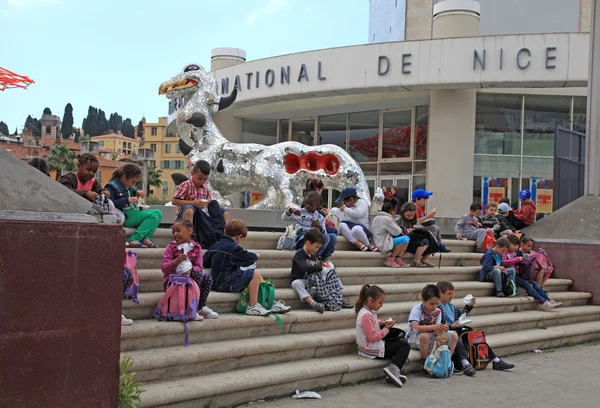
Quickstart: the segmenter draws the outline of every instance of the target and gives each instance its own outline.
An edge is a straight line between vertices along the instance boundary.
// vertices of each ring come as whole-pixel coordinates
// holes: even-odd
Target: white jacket
[[[384,254],[393,250],[393,238],[404,234],[402,229],[395,223],[393,218],[389,213],[383,212],[379,212],[377,216],[373,220],[371,231],[372,232],[375,245],[379,248],[380,252]]]
[[[343,212],[345,221],[349,221],[353,222],[357,224],[361,224],[369,229],[369,207],[366,201],[361,198],[356,203],[354,207],[345,207]]]

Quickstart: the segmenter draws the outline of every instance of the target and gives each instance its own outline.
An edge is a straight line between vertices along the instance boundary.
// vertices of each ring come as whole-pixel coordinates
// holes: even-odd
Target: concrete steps
[[[219,406],[232,406],[252,400],[282,396],[288,397],[296,389],[319,389],[347,384],[351,384],[368,379],[382,378],[383,374],[381,369],[389,363],[384,360],[370,360],[358,357],[355,352],[336,356],[306,358],[300,361],[275,362],[250,368],[244,367],[242,362],[239,368],[217,374],[211,373],[194,375],[176,379],[145,384],[140,407],[161,407],[165,406],[183,408],[200,406],[210,400],[218,401]],[[585,322],[538,329],[521,330],[488,335],[487,340],[499,355],[505,355],[531,351],[536,348],[557,347],[597,339],[600,335],[600,321]],[[406,369],[413,372],[421,366],[419,353],[413,349],[409,357],[410,363]],[[344,337],[343,333],[330,343],[324,343],[324,348]]]
[[[274,249],[280,233],[250,232],[243,246],[262,255],[258,267],[264,277],[274,281],[277,297],[293,307],[292,312],[280,316],[283,326],[279,325],[274,317],[251,317],[234,313],[239,294],[211,292],[207,304],[221,315],[219,319],[188,323],[190,347],[184,348],[184,325],[179,322],[156,322],[152,314],[163,293],[160,266],[164,249],[140,249],[138,264],[140,276],[140,304],[124,299],[123,314],[136,320],[133,326],[121,328],[121,354],[133,357],[136,379],[144,382],[141,407],[199,407],[211,399],[221,406],[232,406],[259,399],[291,395],[295,389],[318,389],[380,378],[387,361],[358,358],[355,343],[355,314],[352,309],[318,314],[301,302],[289,284],[290,268],[294,251],[278,251]],[[480,254],[473,253],[474,242],[449,240],[444,243],[454,252],[441,255],[441,267],[437,268],[440,255],[431,260],[437,267],[396,269],[384,267],[382,254],[356,251],[342,236],[332,259],[344,286],[344,297],[355,302],[363,283],[378,284],[387,292],[386,302],[379,315],[396,318],[398,327],[406,330],[409,311],[419,300],[422,287],[427,283],[450,279],[456,287],[455,305],[462,306],[462,297],[470,293],[477,297],[477,304],[471,315],[471,326],[486,330],[488,340],[499,356],[570,344],[600,338],[600,306],[587,305],[591,294],[569,291],[573,281],[566,279],[550,279],[545,288],[552,299],[562,302],[563,307],[545,313],[520,289],[516,298],[495,298],[493,283],[478,282]],[[155,236],[155,242],[164,247],[171,239],[170,230],[162,229]],[[408,371],[418,370],[421,365],[419,352],[411,351]]]

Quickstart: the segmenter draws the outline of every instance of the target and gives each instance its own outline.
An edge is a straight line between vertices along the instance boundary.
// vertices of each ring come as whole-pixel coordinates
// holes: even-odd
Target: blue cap
[[[341,203],[346,199],[352,197],[357,196],[357,194],[356,189],[352,187],[347,187],[349,188],[345,188],[342,190],[340,195],[336,201],[337,204]]]
[[[525,189],[524,189],[519,192],[518,197],[520,199],[530,199],[531,197],[531,193],[529,190]]]
[[[412,200],[416,200],[422,198],[426,198],[430,197],[433,193],[432,192],[428,192],[423,189],[416,189],[418,190],[414,190],[412,194]]]

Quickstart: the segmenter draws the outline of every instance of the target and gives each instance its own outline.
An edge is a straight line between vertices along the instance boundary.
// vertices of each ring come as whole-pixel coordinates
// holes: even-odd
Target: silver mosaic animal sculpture
[[[179,99],[182,103],[176,113],[176,124],[180,139],[180,149],[189,159],[192,164],[199,160],[204,160],[211,164],[211,173],[207,183],[214,198],[226,207],[231,205],[226,196],[239,191],[259,191],[265,196],[250,209],[281,209],[301,204],[303,191],[309,178],[320,178],[326,188],[341,189],[351,186],[355,187],[359,196],[371,203],[369,189],[361,168],[346,151],[335,145],[308,146],[297,142],[285,142],[269,146],[250,143],[232,143],[224,138],[212,119],[213,114],[230,106],[236,100],[237,88],[227,97],[218,97],[216,80],[198,64],[189,64],[178,74],[160,85],[159,95],[165,94],[168,99]]]

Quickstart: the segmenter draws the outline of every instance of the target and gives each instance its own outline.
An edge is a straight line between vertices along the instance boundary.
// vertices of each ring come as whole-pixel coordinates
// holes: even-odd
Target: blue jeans
[[[317,257],[324,259],[328,259],[332,254],[335,250],[335,247],[337,243],[337,239],[338,235],[331,233],[322,233],[325,241],[316,254]],[[304,233],[309,229],[298,229],[297,233],[300,238],[296,243],[295,247],[297,250],[303,247],[304,243]]]
[[[519,275],[516,275],[515,279],[515,283],[520,287],[525,289],[528,295],[534,298],[536,303],[542,304],[550,300],[550,299],[544,290],[540,288],[538,284],[534,281],[530,282]]]
[[[494,282],[496,292],[502,292],[502,278],[501,276],[502,272],[498,269],[494,268],[491,272],[488,272],[485,281],[490,282]],[[515,282],[516,272],[514,268],[507,268],[506,273],[509,279]]]

